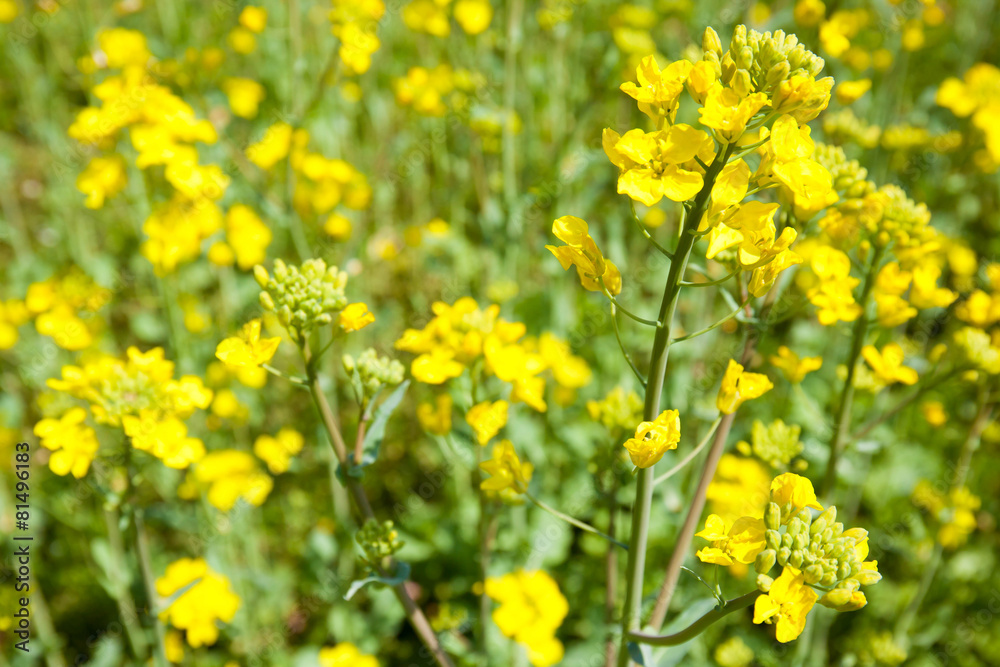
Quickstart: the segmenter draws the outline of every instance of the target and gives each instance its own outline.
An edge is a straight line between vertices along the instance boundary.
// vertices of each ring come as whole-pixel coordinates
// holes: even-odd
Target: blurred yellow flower
[[[481,482],[480,487],[487,491],[503,491],[509,489],[518,494],[526,492],[533,473],[533,466],[528,462],[521,462],[517,455],[511,442],[503,439],[500,443],[494,445],[491,459],[480,463],[480,469],[491,476]]]
[[[880,352],[872,345],[866,345],[862,350],[862,355],[872,369],[878,379],[885,384],[893,384],[897,382],[909,385],[916,383],[919,377],[915,370],[903,365],[904,353],[901,347],[896,343],[888,343]]]
[[[348,642],[342,642],[333,647],[325,647],[320,650],[318,660],[320,667],[378,667],[379,663],[374,656],[361,653],[357,647]]]
[[[253,456],[245,452],[233,449],[209,452],[196,465],[193,472],[193,479],[201,485],[208,487],[207,499],[210,504],[224,512],[231,510],[240,498],[255,507],[263,504],[273,487],[273,481],[270,476],[259,470]]]
[[[466,414],[466,421],[472,427],[479,445],[485,446],[499,431],[507,423],[508,415],[508,402],[503,400],[493,402],[485,401],[472,406]]]
[[[488,577],[484,586],[485,594],[500,604],[491,616],[503,634],[526,647],[529,661],[535,667],[549,667],[563,660],[564,647],[554,635],[569,611],[568,603],[554,580],[546,572],[520,570],[498,577]]]
[[[159,615],[160,619],[185,632],[188,644],[194,648],[213,645],[217,640],[219,633],[218,622],[230,623],[240,606],[240,598],[233,592],[228,578],[212,570],[204,559],[183,558],[170,564],[162,577],[158,578],[155,583],[156,592],[161,597],[168,598],[183,590]]]
[[[434,403],[421,403],[417,408],[417,416],[422,428],[433,434],[444,436],[452,430],[452,415],[453,401],[450,395],[446,393],[441,393],[436,398]]]
[[[86,195],[85,206],[91,209],[99,209],[103,207],[106,200],[123,190],[127,184],[126,166],[125,159],[116,154],[105,157],[94,157],[88,164],[84,171],[79,174],[76,181],[76,186],[79,191]]]
[[[265,97],[264,87],[259,83],[251,79],[238,77],[231,77],[223,80],[222,88],[226,95],[231,109],[235,115],[244,118],[251,119],[257,116],[259,104]]]
[[[75,406],[58,419],[43,419],[34,426],[34,434],[39,437],[41,446],[54,452],[49,457],[49,468],[57,475],[64,476],[71,473],[77,479],[82,478],[87,472],[98,451],[98,442],[94,430],[84,423],[86,410]]]
[[[348,333],[357,331],[367,326],[375,321],[375,316],[369,312],[367,305],[361,302],[348,304],[338,315],[338,324],[343,331]]]
[[[280,474],[288,471],[292,457],[299,453],[302,449],[304,444],[304,436],[292,427],[283,427],[275,436],[265,435],[258,436],[253,445],[253,451],[256,456],[264,461],[272,474]]]
[[[822,358],[817,356],[801,358],[787,346],[779,346],[777,354],[769,357],[770,363],[784,374],[790,383],[797,384],[801,382],[807,374],[822,367]]]

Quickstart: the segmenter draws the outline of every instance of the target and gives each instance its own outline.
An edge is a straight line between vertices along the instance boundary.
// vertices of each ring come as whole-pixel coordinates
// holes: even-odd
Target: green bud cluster
[[[872,217],[868,226],[871,233],[876,235],[877,242],[882,245],[887,245],[891,239],[904,248],[919,246],[936,233],[929,225],[931,216],[926,204],[916,202],[908,197],[903,189],[895,185],[884,185],[870,197],[879,208],[882,215]]]
[[[588,401],[587,406],[588,413],[593,420],[601,422],[610,432],[615,433],[619,431],[632,431],[637,423],[642,422],[643,401],[635,391],[627,391],[620,386],[613,389],[602,399]]]
[[[829,590],[828,598],[831,603],[843,598],[843,605],[860,586],[876,583],[882,578],[876,571],[864,569],[855,547],[867,537],[867,531],[861,528],[845,529],[843,524],[836,521],[837,509],[832,505],[814,519],[808,507],[797,510],[789,503],[784,508],[771,501],[764,514],[766,548],[757,555],[754,568],[758,573],[758,588],[766,593],[772,581],[768,574],[776,564],[782,567],[790,566],[802,572],[806,583]]]
[[[379,356],[374,348],[368,348],[361,353],[357,359],[347,354],[343,355],[342,362],[345,370],[350,376],[357,372],[363,389],[363,400],[367,402],[384,386],[394,386],[399,384],[404,380],[405,368],[401,362],[386,356]]]
[[[362,559],[368,567],[373,568],[387,558],[391,557],[405,545],[398,537],[398,533],[394,527],[394,523],[390,519],[380,523],[374,519],[368,519],[356,535],[356,540],[363,552]]]
[[[721,80],[742,95],[751,92],[764,92],[769,94],[783,82],[795,76],[803,76],[814,79],[824,68],[825,60],[804,48],[795,35],[787,34],[782,31],[760,33],[739,24],[734,30],[727,53],[723,53],[718,35],[711,27],[707,28],[702,41],[705,60],[713,64]]]
[[[868,172],[857,160],[848,160],[844,151],[841,147],[821,143],[816,145],[814,159],[827,169],[831,173],[835,190],[840,194],[843,199],[858,199],[872,193],[875,189],[875,184],[867,180]]]
[[[345,293],[347,274],[334,266],[327,266],[323,259],[307,259],[300,267],[286,265],[280,258],[275,261],[272,275],[261,265],[254,266],[254,277],[263,290],[260,294],[260,302],[263,308],[276,314],[280,322],[285,326],[293,340],[300,341],[315,327],[333,323],[333,314],[343,309],[347,304]]]
[[[838,143],[853,143],[863,148],[870,149],[876,147],[879,143],[882,132],[879,126],[870,124],[856,116],[852,109],[848,108],[839,111],[826,113],[823,117],[823,127],[824,135],[829,139]]]
[[[799,439],[801,431],[801,426],[785,424],[782,420],[778,419],[767,425],[756,419],[751,430],[752,451],[755,456],[775,467],[786,465],[802,451],[803,446]]]

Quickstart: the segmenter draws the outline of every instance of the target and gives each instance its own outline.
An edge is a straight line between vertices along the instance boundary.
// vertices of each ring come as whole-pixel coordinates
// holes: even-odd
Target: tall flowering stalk
[[[799,634],[809,607],[819,596],[807,586],[821,582],[814,571],[806,580],[784,556],[779,562],[787,568],[773,588],[765,576],[776,561],[759,563],[758,591],[720,605],[718,610],[678,636],[664,638],[639,633],[656,462],[681,439],[681,421],[676,411],[660,412],[671,344],[709,332],[740,313],[752,311],[751,300],[769,295],[781,272],[803,261],[791,248],[799,232],[793,222],[806,220],[839,199],[830,171],[814,158],[816,148],[806,124],[828,106],[833,80],[818,77],[825,63],[784,32],[761,34],[738,25],[725,53],[718,35],[710,27],[704,32],[701,61],[678,60],[661,69],[652,56],[644,58],[637,70],[637,83],[627,82],[621,88],[655,124],[654,132],[633,129],[621,134],[605,129],[603,144],[608,157],[619,169],[618,192],[646,206],[655,206],[665,199],[682,205],[677,244],[672,251],[659,244],[635,216],[642,235],[671,261],[655,321],[634,315],[617,301],[624,287],[619,268],[602,254],[584,221],[568,216],[557,220],[552,231],[567,245],[549,248],[565,268],[575,264],[584,288],[605,294],[615,318],[619,310],[637,322],[655,328],[646,378],[632,366],[645,388],[642,422],[625,446],[637,470],[628,552],[618,665],[629,665],[630,643],[672,644],[691,638],[724,614],[754,603],[761,592],[774,591],[754,620],[766,622],[794,596],[803,603],[791,624],[779,625],[779,639],[786,642]],[[740,305],[729,317],[691,335],[671,337],[682,288],[696,284],[686,280],[689,261],[700,239],[707,240],[706,257],[728,266],[726,277],[699,284],[712,287],[736,278]],[[686,523],[697,521],[734,412],[743,402],[769,391],[772,383],[764,376],[744,372],[743,365],[731,360],[717,402],[724,427],[719,431]],[[653,619],[653,630],[662,624],[682,558],[673,558]],[[700,128],[676,121],[683,116],[681,99],[685,89],[698,108]],[[694,530],[686,524],[675,550],[675,556],[687,551]],[[776,535],[746,551],[751,557],[772,543],[778,546],[783,538]],[[775,203],[749,197],[768,189],[776,191]],[[774,217],[779,208],[785,208],[787,224],[779,231]],[[758,154],[754,169],[744,158]],[[848,577],[853,566],[845,566],[839,574]],[[719,543],[730,542],[723,532]]]

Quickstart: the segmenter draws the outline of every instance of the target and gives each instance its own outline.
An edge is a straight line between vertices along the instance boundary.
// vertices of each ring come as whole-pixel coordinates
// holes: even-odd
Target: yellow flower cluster
[[[58,419],[51,418],[43,419],[37,423],[34,429],[35,435],[39,437],[41,446],[52,451],[48,463],[50,470],[61,477],[71,473],[76,478],[82,478],[87,472],[92,461],[96,456],[99,445],[94,430],[84,423],[87,416],[86,409],[75,406]]]
[[[62,379],[50,379],[47,383],[50,388],[87,402],[90,413],[96,423],[122,428],[136,449],[150,453],[171,468],[183,469],[204,457],[204,447],[200,439],[187,437],[187,428],[183,420],[197,409],[206,409],[212,403],[213,393],[198,376],[186,375],[174,380],[174,363],[164,359],[164,349],[156,348],[144,353],[130,346],[124,360],[101,354],[89,358],[80,366],[67,365],[62,368]],[[64,442],[68,457],[72,451],[73,463],[68,467],[64,463],[49,464],[57,474],[64,474],[71,469],[76,477],[84,474],[98,449],[74,449]],[[71,411],[58,426],[45,419],[36,426],[36,430],[63,432],[65,428],[86,429],[78,412]]]
[[[861,609],[867,602],[859,587],[879,582],[877,563],[864,561],[868,554],[867,531],[857,528],[845,530],[843,524],[836,522],[836,508],[831,506],[814,519],[810,509],[822,510],[810,480],[792,473],[785,473],[773,479],[770,485],[770,499],[757,514],[740,517],[730,524],[718,515],[709,515],[704,530],[697,534],[712,544],[696,553],[700,561],[727,566],[753,563],[758,574],[757,585],[762,594],[754,602],[754,623],[775,624],[777,641],[785,643],[796,639],[803,631],[807,615],[817,601],[840,612]],[[774,580],[768,574],[776,564],[782,567],[781,575]],[[814,586],[824,593],[822,597],[814,590]]]
[[[641,421],[644,404],[642,398],[634,391],[626,391],[622,386],[616,386],[602,400],[588,400],[587,405],[588,413],[592,419],[601,423],[610,431],[627,431],[632,429],[632,425]]]
[[[354,75],[366,73],[371,65],[371,56],[382,46],[377,34],[378,25],[385,13],[385,3],[381,0],[333,0],[333,7],[329,13],[332,34],[340,39],[338,55],[348,74]]]
[[[272,240],[272,232],[251,207],[244,204],[233,204],[226,213],[224,225],[226,240],[215,243],[209,248],[208,259],[218,266],[229,266],[235,263],[240,269],[246,271],[252,269],[254,265],[265,262],[266,251]]]
[[[480,463],[480,469],[491,476],[481,482],[480,488],[486,491],[500,493],[502,498],[509,499],[526,492],[534,470],[532,464],[528,462],[522,462],[518,457],[512,443],[508,440],[503,440],[493,447],[491,459]]]
[[[493,9],[489,0],[417,0],[412,0],[403,8],[402,15],[404,23],[410,30],[438,37],[448,37],[451,30],[449,12],[465,33],[471,35],[477,35],[485,31],[492,21]]]
[[[185,632],[188,644],[194,648],[213,645],[217,640],[219,633],[218,622],[230,623],[240,607],[241,600],[232,590],[229,579],[211,569],[204,559],[183,558],[172,563],[167,567],[164,575],[155,581],[156,593],[164,599],[176,595],[159,615],[160,619]]]
[[[926,510],[940,522],[937,537],[939,543],[946,549],[953,550],[962,546],[978,525],[976,514],[981,505],[981,500],[966,487],[953,488],[947,493],[941,493],[929,480],[921,480],[914,489],[912,496],[913,503]]]
[[[466,69],[455,69],[449,64],[443,63],[431,68],[417,66],[411,67],[404,77],[394,79],[393,88],[397,102],[402,106],[411,106],[418,114],[434,117],[444,116],[450,108],[457,112],[469,111],[469,94],[477,91],[486,84],[482,75]],[[474,114],[480,112],[478,107],[471,110]],[[469,121],[474,125],[475,115]]]
[[[807,374],[821,368],[823,363],[821,357],[801,357],[796,353],[786,346],[780,346],[776,354],[769,357],[770,364],[781,371],[790,383],[795,384],[801,383]]]
[[[434,316],[423,329],[407,329],[395,344],[396,349],[407,351],[418,355],[411,364],[411,372],[416,380],[427,384],[438,385],[462,375],[466,368],[474,368],[481,359],[485,372],[513,386],[507,401],[511,403],[524,402],[537,411],[546,411],[545,381],[541,374],[550,369],[556,382],[563,389],[576,389],[590,382],[591,373],[585,362],[571,353],[567,344],[549,333],[537,339],[525,337],[525,325],[519,322],[511,322],[499,317],[500,307],[494,304],[483,310],[471,297],[463,297],[451,305],[441,302],[433,303]]]
[[[378,667],[379,663],[375,657],[363,653],[355,646],[348,642],[343,642],[331,647],[325,647],[320,650],[318,660],[320,667]]]
[[[51,337],[59,347],[73,351],[82,350],[91,347],[100,319],[91,316],[111,300],[112,292],[98,285],[80,269],[74,267],[65,272],[55,275],[44,281],[34,283],[29,286],[23,303],[8,301],[4,309],[12,325],[16,326],[30,319],[34,319],[37,332]],[[15,328],[12,344],[17,340]]]
[[[206,498],[210,504],[223,512],[229,512],[240,499],[253,506],[259,507],[264,503],[273,487],[273,480],[267,474],[260,470],[254,457],[248,453],[233,449],[209,452],[196,465],[185,483],[178,492],[184,498],[193,498],[197,489],[202,488],[207,490]]]
[[[283,427],[275,436],[265,435],[258,436],[253,445],[253,451],[255,455],[266,463],[271,473],[277,475],[288,471],[292,458],[302,450],[304,443],[304,436],[292,427]]]
[[[485,594],[501,605],[492,613],[492,618],[503,634],[527,648],[529,662],[535,667],[548,667],[562,661],[565,648],[555,635],[569,611],[568,603],[554,580],[544,571],[518,571],[500,576],[487,578],[484,586]]]
[[[171,273],[179,264],[198,257],[202,241],[221,228],[222,215],[216,202],[222,197],[231,179],[216,165],[199,165],[195,143],[213,144],[218,140],[216,130],[209,121],[197,118],[191,107],[160,83],[150,69],[152,58],[143,35],[137,31],[115,28],[99,32],[98,41],[108,68],[119,72],[107,77],[91,90],[101,105],[83,108],[67,132],[71,137],[85,144],[113,150],[121,130],[128,128],[132,146],[137,153],[135,164],[140,169],[163,165],[166,180],[173,189],[172,197],[155,207],[142,227],[148,238],[142,245],[141,252],[153,265],[158,274]],[[126,177],[122,160],[113,155],[94,158],[78,179],[78,188],[87,195],[87,204],[93,208],[102,206],[106,198],[123,189]]]
[[[1000,165],[1000,68],[992,64],[983,62],[975,64],[964,74],[962,79],[951,77],[943,81],[936,94],[936,101],[938,105],[948,108],[958,117],[971,117],[972,124],[983,134],[985,149],[976,154],[976,162],[983,171],[995,171]]]
[[[566,246],[545,246],[558,259],[564,270],[568,270],[570,266],[576,266],[581,283],[585,289],[592,291],[605,291],[615,296],[621,292],[621,275],[616,265],[605,258],[590,235],[587,223],[581,219],[574,216],[563,216],[553,222],[552,232],[560,240],[564,242]]]

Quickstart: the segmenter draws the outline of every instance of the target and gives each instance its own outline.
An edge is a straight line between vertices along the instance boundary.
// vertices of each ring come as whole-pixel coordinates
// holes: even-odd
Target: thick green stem
[[[705,175],[703,187],[696,197],[681,227],[679,240],[671,262],[665,286],[650,358],[649,373],[646,387],[643,420],[652,421],[659,414],[670,345],[670,334],[683,278],[692,249],[698,237],[691,233],[699,224],[716,178],[734,149],[731,145],[718,153]],[[630,660],[627,648],[629,632],[638,629],[641,617],[645,561],[654,482],[654,465],[638,471],[632,518],[626,574],[626,597],[622,623],[622,635],[618,658],[618,667],[627,667]]]
[[[853,327],[851,348],[847,362],[847,373],[842,391],[830,446],[830,453],[819,497],[827,498],[835,487],[837,465],[843,449],[850,435],[851,417],[856,370],[868,330],[869,321],[867,315],[867,307],[879,268],[884,249],[880,246],[874,250],[858,304],[862,310]]]
[[[671,635],[656,635],[637,632],[629,632],[629,639],[636,642],[656,646],[675,646],[687,642],[700,634],[709,626],[729,614],[752,605],[761,593],[760,591],[753,591],[740,597],[727,601],[706,614],[685,629]]]

